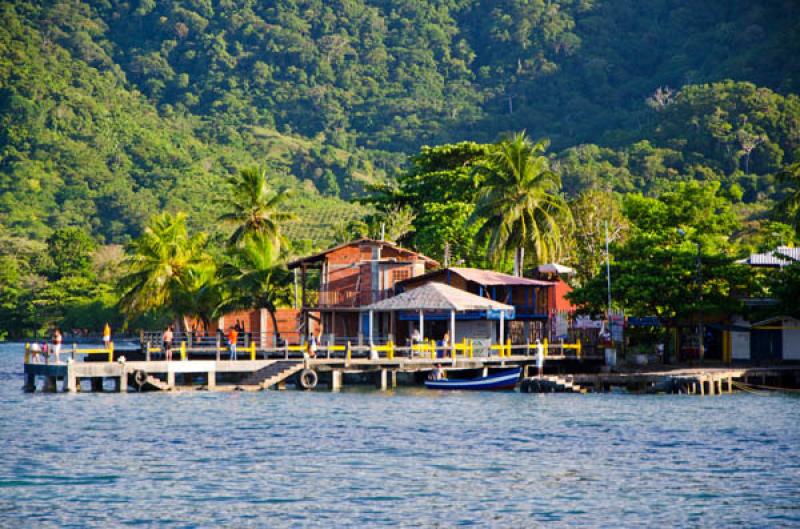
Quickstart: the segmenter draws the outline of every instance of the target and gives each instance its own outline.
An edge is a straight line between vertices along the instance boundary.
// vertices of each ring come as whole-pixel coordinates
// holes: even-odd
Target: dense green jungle
[[[800,6],[796,1],[585,0],[299,1],[205,0],[20,0],[0,3],[0,338],[38,333],[52,325],[97,330],[108,320],[117,328],[149,326],[168,319],[171,310],[210,319],[218,310],[258,305],[279,306],[290,302],[285,260],[354,237],[384,235],[436,258],[510,271],[515,247],[527,247],[525,266],[556,259],[578,269],[576,300],[598,309],[604,302],[598,274],[604,258],[600,226],[612,224],[614,272],[625,274],[617,301],[636,313],[677,320],[699,309],[728,310],[734,291],[794,297],[797,284],[743,276],[732,268],[733,259],[797,241],[800,194]],[[512,145],[524,130],[529,152],[550,175],[546,190],[564,204],[559,238],[514,240],[514,224],[492,225],[493,205],[515,198],[498,196],[497,145]],[[244,200],[235,186],[258,186],[258,174],[267,181],[260,202],[276,209],[280,226],[268,236],[231,237]],[[174,285],[165,293],[132,281],[147,252],[171,252]],[[691,286],[697,252],[712,266],[703,285]],[[154,233],[177,242],[169,250],[155,249]],[[685,301],[702,290],[711,308]],[[674,263],[674,276],[658,277],[666,263]],[[676,285],[668,300],[658,288],[666,283]],[[651,268],[652,278],[634,277]],[[141,304],[142,295],[160,304]]]

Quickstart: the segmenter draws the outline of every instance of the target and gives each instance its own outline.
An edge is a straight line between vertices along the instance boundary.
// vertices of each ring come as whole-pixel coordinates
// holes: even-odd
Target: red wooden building
[[[366,333],[366,314],[361,314],[362,307],[394,295],[397,282],[422,275],[438,266],[438,262],[419,253],[401,247],[393,243],[365,238],[340,245],[319,253],[290,262],[287,267],[300,271],[302,290],[302,311],[304,318],[302,333],[308,328],[309,320],[318,320],[322,331],[326,335],[333,334],[339,340],[357,340],[359,336]],[[374,325],[383,327],[389,323],[378,320]],[[318,292],[315,300],[310,292]]]

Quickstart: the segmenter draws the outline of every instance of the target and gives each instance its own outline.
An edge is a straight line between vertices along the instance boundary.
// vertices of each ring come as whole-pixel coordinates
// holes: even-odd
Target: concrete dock
[[[777,389],[787,387],[796,387],[800,379],[800,366],[775,366],[771,367],[698,367],[673,369],[647,370],[632,372],[618,372],[554,375],[523,378],[519,390],[529,393],[575,392],[580,393],[609,391],[613,388],[623,388],[630,392],[711,395],[720,395],[724,393],[731,393],[736,389],[746,389],[750,386]]]
[[[329,350],[321,348],[316,357],[310,357],[297,347],[291,351],[287,349],[257,350],[253,347],[239,352],[239,360],[221,360],[218,351],[180,349],[175,354],[176,360],[148,359],[150,352],[128,351],[131,360],[125,358],[125,351],[90,350],[86,355],[79,348],[61,355],[67,360],[61,363],[39,363],[30,361],[27,354],[24,366],[25,390],[78,392],[84,390],[103,391],[105,381],[112,380],[115,392],[151,390],[171,391],[178,390],[203,390],[214,391],[283,389],[288,382],[294,381],[310,390],[323,380],[333,391],[341,388],[347,375],[359,374],[364,378],[372,378],[380,390],[397,386],[398,375],[422,377],[440,363],[448,372],[467,371],[486,374],[493,369],[522,367],[525,377],[536,359],[528,348],[500,348],[497,355],[474,355],[471,350],[451,351],[444,358],[436,352],[420,354],[410,348],[383,346],[358,346],[347,348],[340,346]],[[547,361],[600,362],[598,358],[551,355]],[[89,354],[99,354],[101,358],[91,358]],[[38,378],[44,381],[37,386]]]

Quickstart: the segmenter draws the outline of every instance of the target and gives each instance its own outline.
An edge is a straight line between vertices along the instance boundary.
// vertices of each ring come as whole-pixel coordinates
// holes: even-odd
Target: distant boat
[[[515,369],[506,370],[483,377],[462,380],[456,379],[426,380],[425,384],[428,389],[445,390],[492,390],[513,389],[520,378],[521,368],[513,368]]]

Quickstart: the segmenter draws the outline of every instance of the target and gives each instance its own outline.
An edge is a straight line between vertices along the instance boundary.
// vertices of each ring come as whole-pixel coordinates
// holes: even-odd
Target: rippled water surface
[[[534,527],[538,526],[647,527],[800,527],[800,399],[786,396],[727,395],[714,397],[666,396],[431,393],[423,389],[404,389],[388,394],[362,389],[339,393],[305,392],[134,394],[23,394],[20,347],[0,344],[0,527],[310,527],[400,526],[425,527]]]

